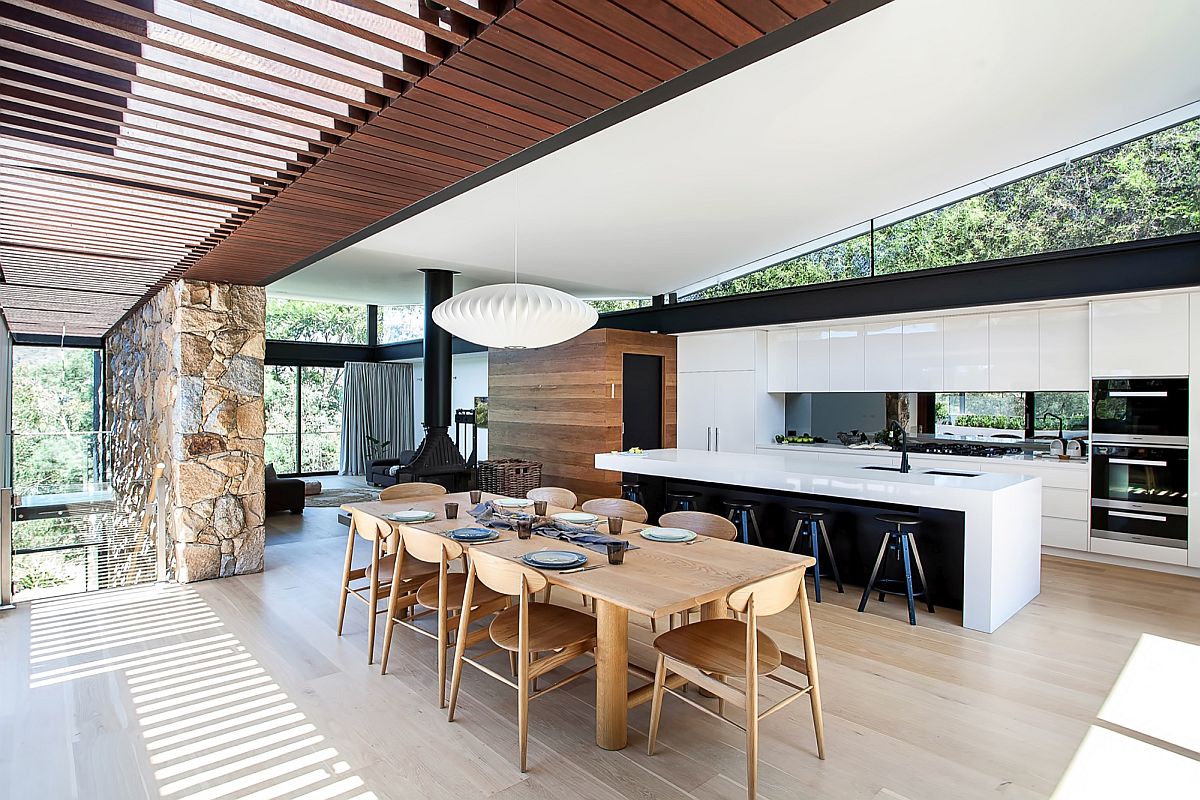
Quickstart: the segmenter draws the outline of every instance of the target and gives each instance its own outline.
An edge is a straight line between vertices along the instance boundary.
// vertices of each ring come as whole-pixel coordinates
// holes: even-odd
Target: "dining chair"
[[[446,488],[440,485],[426,482],[397,483],[380,491],[379,500],[383,501],[443,495],[447,493]]]
[[[407,528],[402,530],[393,571],[380,673],[386,675],[395,624],[400,624],[437,641],[438,708],[446,708],[447,652],[453,645],[450,639],[450,623],[461,613],[467,578],[466,573],[449,571],[450,564],[464,557],[464,548],[460,543],[429,531]],[[436,564],[436,576],[426,581],[413,593],[405,595],[401,592],[401,578],[405,564],[411,558],[419,562]],[[509,598],[481,585],[475,591],[472,601],[472,611],[477,619],[484,615],[501,611],[510,605]],[[437,630],[433,633],[415,624],[423,614],[414,612],[409,620],[402,617],[401,611],[419,606],[436,615]]]
[[[343,570],[337,628],[337,635],[341,637],[348,595],[352,595],[368,605],[368,664],[373,664],[376,622],[377,615],[388,610],[379,607],[380,593],[387,590],[389,598],[393,589],[407,595],[415,592],[419,586],[437,573],[437,565],[413,559],[404,561],[400,572],[395,571],[398,548],[394,547],[391,555],[383,556],[381,550],[386,542],[397,535],[388,522],[356,509],[352,509]],[[371,547],[371,561],[365,568],[353,568],[353,557],[355,542],[359,536]],[[381,582],[380,575],[398,577],[399,585]],[[352,587],[352,582],[364,579],[368,582],[366,586]]]
[[[471,553],[456,642],[447,720],[454,720],[463,664],[468,663],[518,691],[518,729],[521,772],[527,772],[529,702],[571,682],[593,669],[597,632],[595,618],[582,612],[551,604],[534,602],[531,595],[549,585],[545,575],[518,563],[474,548]],[[517,604],[497,614],[486,629],[470,630],[479,583],[502,595],[519,597]],[[531,690],[538,677],[587,654],[593,654],[593,663],[539,690]],[[481,663],[479,657],[506,650],[516,655],[517,673],[515,682]],[[466,648],[488,638],[496,647],[473,658],[465,657]]]
[[[732,541],[740,534],[735,524],[727,518],[710,513],[695,511],[677,511],[664,514],[658,518],[659,527],[671,527],[684,529],[711,538]],[[699,606],[679,613],[680,624],[685,624],[690,621],[691,614],[700,612]],[[670,624],[674,627],[674,615]]]
[[[648,518],[648,512],[643,506],[635,502],[619,498],[596,498],[584,502],[581,507],[582,511],[602,517],[618,517],[624,520],[636,523],[645,523]]]
[[[558,487],[542,487],[529,490],[526,494],[527,499],[547,502],[550,506],[554,506],[574,510],[578,504],[578,498],[573,492],[567,489]]]
[[[683,626],[656,637],[654,644],[657,654],[647,752],[654,754],[665,691],[709,714],[746,731],[747,798],[756,798],[759,722],[802,696],[809,696],[819,759],[825,759],[823,721],[814,640],[807,596],[803,588],[805,567],[799,566],[793,570],[749,584],[727,595],[728,607],[745,615],[745,621],[730,619],[711,619]],[[804,652],[803,658],[781,650],[774,640],[759,629],[758,619],[785,611],[798,597]],[[718,697],[718,708],[716,712],[666,686],[668,670]],[[759,688],[761,678],[768,678],[794,690],[760,713]],[[744,709],[744,726],[724,716],[725,701]],[[782,666],[805,676],[807,685],[801,686],[775,674]],[[725,682],[725,678],[744,680],[744,688]]]

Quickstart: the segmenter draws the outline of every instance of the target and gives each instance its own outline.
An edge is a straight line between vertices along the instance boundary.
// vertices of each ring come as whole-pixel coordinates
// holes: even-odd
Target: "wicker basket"
[[[541,481],[542,464],[518,459],[497,459],[481,462],[478,467],[479,488],[485,492],[520,498],[524,497],[529,490],[540,487]]]

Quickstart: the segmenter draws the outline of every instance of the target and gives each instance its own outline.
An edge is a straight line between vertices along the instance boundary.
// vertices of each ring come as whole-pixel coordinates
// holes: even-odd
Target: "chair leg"
[[[917,569],[921,584],[923,596],[926,602],[929,613],[935,613],[935,609],[931,599],[929,588],[925,575],[917,547],[915,538],[912,534],[908,534],[913,559]]]
[[[449,616],[446,610],[440,606],[437,610],[438,618],[438,651],[437,656],[439,709],[446,709],[446,686],[447,654],[449,646]]]
[[[397,558],[391,582],[387,610],[387,619],[385,631],[385,638],[381,662],[381,675],[386,674],[394,632],[396,609],[400,594],[400,581],[401,559]]]
[[[463,607],[458,619],[458,628],[455,641],[455,653],[451,681],[447,718],[449,722],[453,722],[455,713],[463,666],[463,662],[471,617],[471,608],[473,597],[473,586],[474,572],[472,567],[468,573],[468,577],[463,602]]]
[[[804,523],[804,519],[798,519],[790,542],[788,548],[788,552],[795,552]]]
[[[859,612],[865,611],[866,606],[880,569],[887,549],[887,545],[890,535],[885,533],[873,570],[864,591],[858,607]]]
[[[349,591],[350,575],[352,567],[354,543],[356,535],[352,523],[349,530],[342,578],[337,627],[337,635],[341,636]]]
[[[662,705],[664,694],[666,665],[664,655],[659,652],[657,660],[654,683],[652,694],[652,702],[648,736],[647,755],[653,755],[656,745],[657,734],[661,716]]]
[[[369,589],[368,616],[368,665],[373,664],[379,589],[379,541],[373,542],[371,581]]]
[[[809,695],[814,724],[814,729],[819,759],[825,759],[825,745],[822,708],[814,638],[812,628],[811,615],[806,593],[801,591],[799,595],[801,622],[807,677],[811,690]]]
[[[834,576],[838,593],[844,593],[844,589],[832,550],[826,527],[823,520],[818,520],[821,536],[824,543],[826,552],[828,556],[829,564]]]
[[[757,546],[763,546],[763,541],[757,521],[756,516],[752,510],[745,512],[748,514],[751,526],[753,529],[755,540]]]
[[[530,684],[529,673],[529,667],[530,663],[528,653],[522,652],[518,654],[518,711],[520,770],[524,774],[527,770],[528,725]]]
[[[748,691],[746,699],[746,717],[745,721],[747,740],[746,754],[747,764],[747,794],[748,800],[754,800],[757,796],[758,764],[758,708],[757,687],[755,686],[752,691]]]
[[[910,557],[909,540],[908,536],[902,533],[899,538],[903,562],[905,589],[910,625],[916,626],[916,617]]]
[[[816,523],[813,519],[808,522],[809,532],[809,538],[812,554],[815,562],[812,571],[813,577],[815,602],[821,603],[820,547],[818,541],[818,531]]]

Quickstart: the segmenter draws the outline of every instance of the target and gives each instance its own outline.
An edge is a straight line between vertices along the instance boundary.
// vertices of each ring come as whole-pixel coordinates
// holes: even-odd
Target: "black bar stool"
[[[759,547],[763,545],[762,539],[754,511],[754,502],[727,500],[722,503],[728,511],[728,518],[738,527],[740,540],[746,544],[750,544],[750,534],[752,529],[755,542]]]
[[[642,489],[640,483],[636,481],[623,481],[621,485],[621,497],[644,506],[645,505],[642,498]]]
[[[885,533],[876,561],[858,608],[859,613],[864,611],[872,591],[879,591],[879,600],[883,601],[886,594],[904,595],[907,600],[910,625],[916,625],[916,613],[914,599],[919,596],[925,600],[929,612],[934,614],[934,607],[929,597],[925,575],[916,544],[915,533],[920,524],[919,518],[901,514],[880,514],[875,519],[895,528]],[[894,553],[897,559],[903,563],[904,579],[881,577],[885,554],[890,552]],[[919,592],[914,593],[911,566],[914,562],[922,586]],[[903,591],[880,587],[903,584]],[[886,567],[882,572],[886,576]]]
[[[845,592],[832,550],[824,521],[825,509],[810,507],[794,507],[788,511],[797,517],[794,533],[788,548],[789,552],[795,552],[803,531],[808,541],[811,554],[816,561],[813,570],[813,581],[815,589],[815,602],[821,603],[821,567],[820,544],[823,541],[839,594]]]
[[[693,511],[697,510],[698,502],[701,495],[695,492],[679,491],[671,491],[666,493],[667,509],[669,512],[678,511]]]

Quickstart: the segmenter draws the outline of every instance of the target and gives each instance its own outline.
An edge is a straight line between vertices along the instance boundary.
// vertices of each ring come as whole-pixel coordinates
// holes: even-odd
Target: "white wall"
[[[475,396],[488,396],[488,353],[454,355],[452,363],[452,375],[451,414],[454,410],[473,408]],[[417,444],[423,438],[424,396],[423,362],[419,359],[408,362],[413,364],[414,386],[414,432]],[[478,435],[479,461],[485,460],[487,455],[488,430],[479,428]],[[469,456],[470,443],[466,442],[460,449]],[[455,437],[455,429],[452,423],[449,433]]]

